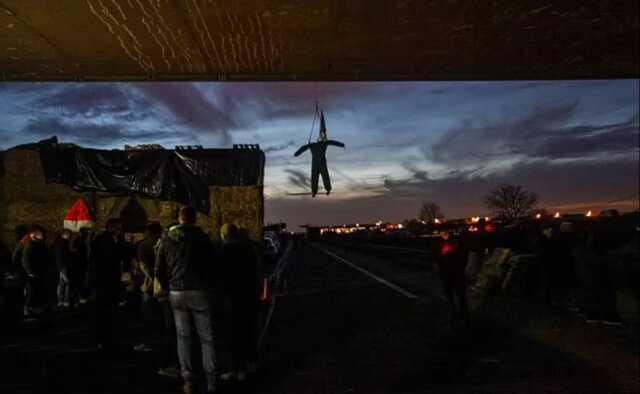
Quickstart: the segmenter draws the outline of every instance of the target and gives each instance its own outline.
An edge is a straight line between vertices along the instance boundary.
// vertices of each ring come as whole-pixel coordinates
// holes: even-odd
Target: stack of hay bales
[[[81,195],[67,186],[55,184],[45,184],[43,171],[41,166],[38,152],[31,150],[11,150],[4,155],[4,175],[0,180],[3,204],[0,213],[0,235],[5,244],[12,247],[15,243],[14,234],[15,227],[22,225],[40,224],[49,232],[58,232],[62,230],[63,219],[66,212]]]
[[[496,248],[490,256],[486,258],[478,275],[477,281],[474,287],[474,291],[482,295],[488,296],[501,294],[502,284],[508,272],[509,262],[512,254],[510,249],[502,248]]]
[[[119,217],[127,205],[134,204],[142,208],[146,221],[157,221],[166,226],[177,221],[177,215],[182,204],[174,202],[130,196],[115,195],[101,192],[81,193],[66,185],[46,183],[38,151],[25,149],[14,149],[4,153],[3,161],[4,171],[0,175],[0,238],[9,248],[15,245],[14,230],[16,226],[38,224],[44,227],[48,234],[59,233],[62,229],[64,216],[69,208],[80,198],[85,198],[94,210],[97,229],[101,229],[108,218]],[[256,186],[210,186],[210,215],[198,213],[197,224],[214,239],[219,239],[219,228],[226,222],[234,223],[246,229],[253,240],[261,240],[264,212],[263,186],[261,178]]]

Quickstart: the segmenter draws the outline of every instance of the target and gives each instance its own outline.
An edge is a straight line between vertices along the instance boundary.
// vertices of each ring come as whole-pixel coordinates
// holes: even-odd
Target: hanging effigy
[[[294,156],[298,156],[307,150],[311,151],[312,156],[311,179],[312,197],[316,196],[318,189],[319,178],[321,175],[326,194],[329,195],[332,189],[326,158],[326,150],[329,145],[345,148],[345,144],[341,142],[327,139],[327,135],[325,121],[323,111],[320,111],[320,117],[319,136],[317,142],[311,144],[311,138],[309,138],[309,143],[301,147],[295,152]],[[318,109],[316,105],[316,114],[314,117],[314,124],[318,111]],[[313,123],[312,125],[312,133],[313,131]]]

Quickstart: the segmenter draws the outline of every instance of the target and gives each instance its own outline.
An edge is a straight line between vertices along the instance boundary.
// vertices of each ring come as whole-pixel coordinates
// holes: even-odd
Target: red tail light
[[[444,243],[442,247],[441,252],[442,255],[446,255],[452,253],[455,249],[455,248],[452,244],[448,243]]]

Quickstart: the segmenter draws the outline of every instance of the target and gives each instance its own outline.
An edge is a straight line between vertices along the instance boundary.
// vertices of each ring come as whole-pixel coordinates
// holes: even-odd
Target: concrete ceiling
[[[625,78],[639,77],[639,21],[637,0],[487,0],[483,1],[461,0],[178,0],[0,0],[0,79],[9,80],[451,80]]]

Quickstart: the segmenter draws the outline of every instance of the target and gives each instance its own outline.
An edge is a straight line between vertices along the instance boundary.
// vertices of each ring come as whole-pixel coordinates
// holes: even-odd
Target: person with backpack
[[[255,368],[256,353],[255,324],[257,318],[259,290],[258,267],[258,258],[248,237],[243,237],[241,232],[235,224],[224,224],[221,229],[221,236],[223,243],[221,257],[221,264],[222,280],[227,298],[231,305],[231,352],[232,358],[231,371],[221,374],[221,380],[233,380],[244,381],[247,377],[247,372]]]
[[[105,229],[94,238],[91,244],[89,261],[91,281],[95,295],[94,319],[96,340],[99,348],[107,352],[115,351],[115,321],[118,303],[121,291],[121,278],[123,255],[122,245],[119,237],[122,227],[121,219],[111,218],[106,221]]]
[[[180,210],[178,225],[171,228],[163,238],[158,251],[156,269],[156,276],[163,287],[169,289],[169,296],[176,326],[179,359],[181,367],[181,374],[185,382],[183,389],[186,394],[193,393],[198,384],[199,377],[195,370],[192,349],[192,338],[197,334],[201,346],[202,364],[205,374],[207,391],[211,393],[216,391],[216,359],[213,336],[212,312],[210,294],[212,280],[211,269],[211,261],[213,254],[213,246],[207,235],[196,224],[196,212],[193,207],[187,206]],[[196,333],[192,332],[192,322],[195,327]]]

